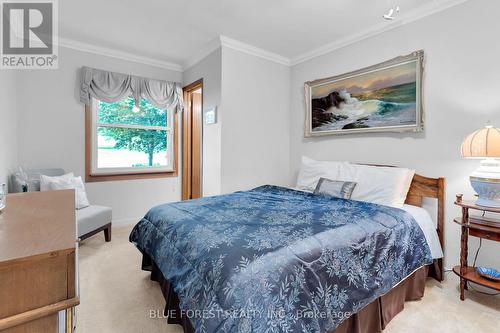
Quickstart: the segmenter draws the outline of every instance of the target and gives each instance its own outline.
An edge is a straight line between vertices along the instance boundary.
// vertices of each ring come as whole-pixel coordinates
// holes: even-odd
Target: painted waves
[[[388,126],[397,126],[414,124],[416,120],[416,115],[415,90],[416,82],[360,93],[350,93],[346,90],[332,92],[327,96],[321,98],[313,99],[313,129],[319,131],[345,129],[366,128]]]

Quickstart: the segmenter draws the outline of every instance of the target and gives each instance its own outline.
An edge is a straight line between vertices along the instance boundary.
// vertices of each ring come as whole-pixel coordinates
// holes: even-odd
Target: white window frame
[[[91,151],[90,176],[116,175],[141,174],[161,173],[170,172],[175,172],[174,159],[174,145],[175,133],[173,112],[166,110],[167,122],[167,126],[153,126],[131,125],[99,123],[98,118],[99,100],[92,98],[91,107]],[[106,127],[125,128],[151,130],[164,130],[168,133],[166,137],[167,143],[167,166],[126,167],[121,168],[98,168],[97,164],[98,160],[97,127]]]

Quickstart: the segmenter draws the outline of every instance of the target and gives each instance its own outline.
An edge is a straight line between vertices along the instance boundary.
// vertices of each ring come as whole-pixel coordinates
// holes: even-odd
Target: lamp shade
[[[461,153],[462,157],[471,158],[477,157],[480,158],[500,158],[500,129],[491,126],[487,126],[484,128],[476,131],[467,136],[463,142],[461,148]]]

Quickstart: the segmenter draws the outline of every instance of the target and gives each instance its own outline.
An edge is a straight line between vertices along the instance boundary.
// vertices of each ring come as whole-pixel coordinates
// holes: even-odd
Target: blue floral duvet
[[[224,195],[162,205],[152,208],[133,230],[129,238],[140,251],[150,256],[173,286],[179,298],[183,315],[187,315],[197,332],[327,332],[336,328],[342,321],[388,291],[418,268],[432,262],[430,251],[420,227],[408,213],[399,209],[368,203],[322,196],[269,185],[250,190]]]

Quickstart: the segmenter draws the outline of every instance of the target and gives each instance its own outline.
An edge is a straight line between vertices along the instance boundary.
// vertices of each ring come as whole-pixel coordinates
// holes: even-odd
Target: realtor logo
[[[57,0],[34,0],[28,1],[0,0],[0,8],[2,20],[0,38],[1,36],[0,69],[57,69],[58,65],[57,31],[58,27],[57,23]]]

